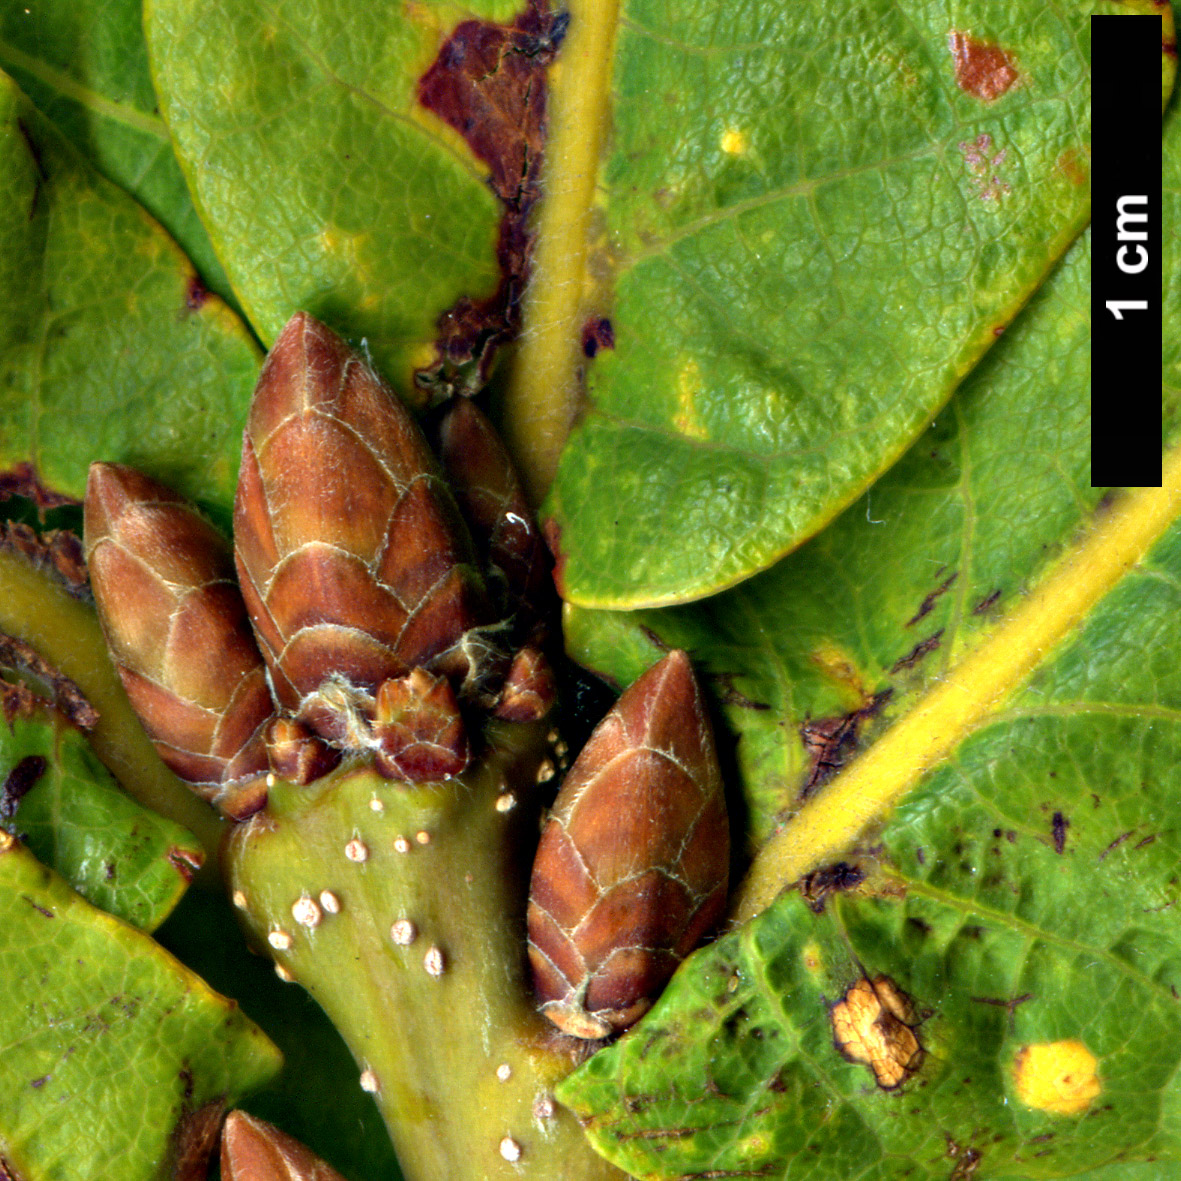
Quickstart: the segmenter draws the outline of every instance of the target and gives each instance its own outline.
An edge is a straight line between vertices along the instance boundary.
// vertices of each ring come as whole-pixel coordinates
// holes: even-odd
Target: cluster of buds
[[[86,495],[85,544],[97,606],[116,665],[134,706],[166,764],[228,815],[240,820],[264,804],[267,773],[307,784],[351,756],[367,756],[385,777],[420,783],[459,774],[470,757],[462,709],[475,706],[516,722],[541,718],[552,704],[555,683],[543,652],[549,573],[545,547],[503,446],[480,411],[465,401],[448,410],[440,425],[441,452],[459,504],[422,433],[391,391],[358,354],[319,322],[300,312],[286,325],[263,366],[246,426],[235,507],[233,552],[201,515],[174,493],[126,467],[93,464]]]

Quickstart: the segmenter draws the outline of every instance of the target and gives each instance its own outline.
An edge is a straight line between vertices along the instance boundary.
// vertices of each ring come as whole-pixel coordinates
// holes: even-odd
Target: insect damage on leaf
[[[502,280],[492,296],[478,302],[464,296],[439,318],[435,362],[415,374],[419,386],[445,396],[451,392],[474,393],[486,378],[497,346],[515,335],[532,252],[532,237],[525,225],[539,194],[539,180],[546,129],[546,69],[555,58],[565,34],[568,14],[553,14],[535,0],[508,26],[473,20],[461,22],[418,82],[418,102],[461,134],[477,157],[490,168],[489,184],[504,206],[496,252]]]
[[[1013,57],[1001,47],[971,36],[968,32],[952,31],[948,38],[949,48],[954,60],[956,82],[961,90],[985,102],[991,102],[1005,93],[1015,85],[1019,77]]]
[[[867,977],[857,981],[829,1011],[836,1047],[848,1060],[869,1066],[879,1087],[886,1090],[897,1088],[921,1067],[924,1051],[915,1031],[921,1022],[912,1001],[888,976],[879,975],[871,981]]]

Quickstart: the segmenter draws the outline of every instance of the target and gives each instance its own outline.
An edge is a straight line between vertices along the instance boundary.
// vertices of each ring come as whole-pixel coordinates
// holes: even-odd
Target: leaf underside
[[[178,1126],[210,1104],[229,1103],[275,1074],[280,1064],[276,1049],[253,1023],[139,931],[95,909],[15,842],[0,857],[0,963],[4,964],[5,1002],[0,1008],[0,1072],[4,1102],[0,1117],[0,1155],[19,1176],[44,1181],[109,1176],[129,1181],[167,1176]]]

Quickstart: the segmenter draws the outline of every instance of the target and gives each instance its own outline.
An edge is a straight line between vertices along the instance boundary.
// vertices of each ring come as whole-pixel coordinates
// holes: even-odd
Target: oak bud
[[[629,1027],[648,1009],[681,960],[720,919],[726,902],[729,856],[728,817],[712,733],[699,688],[684,651],[671,652],[627,690],[592,735],[565,779],[540,842],[534,865],[528,912],[529,956],[543,1012],[566,1033],[585,1038],[600,1038]]]
[[[343,685],[371,699],[382,683],[421,665],[467,687],[480,681],[484,646],[472,639],[489,620],[483,589],[466,529],[420,431],[390,390],[357,353],[311,316],[299,312],[286,325],[265,361],[246,428],[235,508],[235,553],[242,589],[279,703],[331,740],[342,727],[328,717]],[[336,684],[328,702],[300,709],[331,680]]]
[[[525,637],[556,608],[551,558],[508,452],[489,419],[469,400],[459,397],[445,415],[439,427],[439,448],[442,462],[484,562],[500,579],[504,610],[517,616],[517,633]]]
[[[261,731],[274,712],[263,666],[235,580],[230,547],[220,534],[176,493],[130,468],[97,462],[90,467],[85,504],[85,548],[97,609],[113,658],[132,705],[166,765],[229,816],[240,818],[258,809],[264,801],[267,758]]]

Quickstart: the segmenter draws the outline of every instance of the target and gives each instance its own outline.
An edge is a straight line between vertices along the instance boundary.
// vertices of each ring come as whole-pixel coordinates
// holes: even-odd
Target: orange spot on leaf
[[[961,90],[985,102],[991,102],[1008,91],[1019,79],[1012,56],[998,46],[972,37],[967,33],[952,31],[949,35],[949,45],[955,64],[956,81]]]

